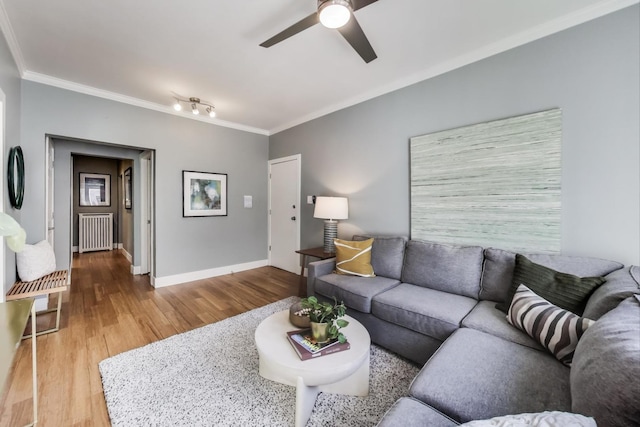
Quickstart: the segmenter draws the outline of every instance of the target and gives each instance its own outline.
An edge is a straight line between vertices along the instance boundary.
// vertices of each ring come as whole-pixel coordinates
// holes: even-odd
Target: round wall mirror
[[[10,148],[8,166],[8,177],[9,197],[11,205],[16,209],[21,209],[24,198],[24,159],[22,150],[20,146]]]

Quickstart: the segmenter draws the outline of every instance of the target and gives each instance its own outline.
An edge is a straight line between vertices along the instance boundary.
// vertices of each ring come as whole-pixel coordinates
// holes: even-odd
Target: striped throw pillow
[[[350,241],[335,239],[334,242],[336,249],[336,274],[353,275],[363,277],[375,277],[373,268],[371,264],[371,250],[374,238],[362,241]]]
[[[577,315],[571,312],[558,307],[539,296],[524,285],[519,285],[514,296],[507,315],[508,322],[524,332],[537,341],[565,365],[571,366],[572,360],[578,341],[587,329],[594,321]]]

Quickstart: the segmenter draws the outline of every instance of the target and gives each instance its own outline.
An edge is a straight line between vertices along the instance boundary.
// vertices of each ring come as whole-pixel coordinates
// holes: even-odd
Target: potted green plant
[[[328,302],[319,302],[315,295],[301,300],[303,312],[309,316],[312,335],[317,342],[321,343],[336,339],[341,343],[346,342],[346,337],[339,330],[345,327],[350,323],[342,318],[346,312],[346,308],[343,302],[338,303],[335,297],[333,304]]]

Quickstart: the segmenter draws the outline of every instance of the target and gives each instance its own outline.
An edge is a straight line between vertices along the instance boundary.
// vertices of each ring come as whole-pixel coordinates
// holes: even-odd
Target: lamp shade
[[[316,197],[316,201],[314,213],[314,217],[324,219],[335,220],[348,219],[348,199],[344,197]]]

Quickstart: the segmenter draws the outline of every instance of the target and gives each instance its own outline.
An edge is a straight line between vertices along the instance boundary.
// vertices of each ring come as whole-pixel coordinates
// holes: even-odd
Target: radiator
[[[79,230],[78,234],[79,238],[78,247],[79,253],[90,251],[109,250],[113,249],[113,213],[106,213],[104,214],[79,214]]]

